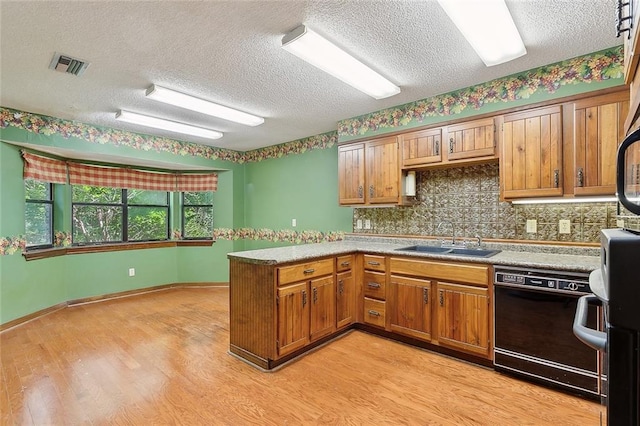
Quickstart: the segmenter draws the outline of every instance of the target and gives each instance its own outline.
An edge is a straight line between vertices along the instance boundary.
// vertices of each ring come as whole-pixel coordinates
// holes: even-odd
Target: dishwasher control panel
[[[589,294],[591,291],[588,282],[588,275],[580,273],[566,273],[555,271],[550,271],[530,269],[511,269],[495,268],[494,283],[498,285],[505,285],[519,287],[536,288],[560,292]]]

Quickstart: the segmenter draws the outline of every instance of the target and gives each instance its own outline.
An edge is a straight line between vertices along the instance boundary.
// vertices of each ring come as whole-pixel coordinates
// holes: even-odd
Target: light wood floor
[[[2,425],[89,424],[285,425],[320,424],[377,425],[385,424],[432,425],[486,424],[492,425],[598,425],[602,407],[597,404],[504,376],[490,370],[357,331],[340,338],[273,373],[263,373],[229,355],[228,288],[195,288],[169,290],[64,309],[4,332],[0,336],[1,349],[0,404]]]

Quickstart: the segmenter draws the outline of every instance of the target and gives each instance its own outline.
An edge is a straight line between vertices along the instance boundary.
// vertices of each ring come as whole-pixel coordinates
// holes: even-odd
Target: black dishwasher
[[[494,278],[494,340],[495,344],[494,363],[496,370],[521,376],[595,399],[600,397],[603,379],[599,373],[601,361],[597,351],[586,346],[573,335],[572,329],[578,298],[591,292],[588,283],[588,274],[504,267],[496,267]],[[588,314],[588,322],[593,329],[600,329],[600,308],[593,305]]]

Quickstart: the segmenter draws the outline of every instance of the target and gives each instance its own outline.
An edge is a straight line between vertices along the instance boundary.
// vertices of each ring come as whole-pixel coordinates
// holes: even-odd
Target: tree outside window
[[[213,192],[208,191],[206,192],[182,192],[182,236],[186,239],[211,239],[213,231]]]
[[[52,184],[31,179],[25,179],[24,183],[25,187],[25,228],[27,248],[50,247],[53,243],[53,205]]]

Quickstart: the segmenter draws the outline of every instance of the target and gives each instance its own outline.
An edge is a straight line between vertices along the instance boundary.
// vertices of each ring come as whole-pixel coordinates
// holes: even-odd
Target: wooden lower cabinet
[[[431,281],[400,276],[391,275],[390,282],[390,294],[389,299],[390,305],[390,327],[391,331],[423,340],[427,341],[431,341],[431,317],[432,313],[431,306]]]
[[[367,298],[365,298],[364,303],[364,322],[373,325],[384,328],[386,323],[386,301],[379,300]]]
[[[283,287],[277,289],[277,348],[279,357],[305,346],[310,340],[309,326],[310,318],[310,309],[308,293],[308,283],[304,282]]]
[[[310,340],[313,341],[332,333],[336,330],[336,299],[335,282],[333,276],[330,276],[319,279],[310,281],[311,292],[310,309]]]
[[[356,289],[352,271],[348,271],[346,272],[337,273],[336,308],[336,327],[339,329],[349,325],[356,321]]]
[[[490,337],[489,328],[490,302],[488,289],[479,287],[443,282],[437,282],[437,304],[438,340],[439,344],[489,357],[490,351]]]

